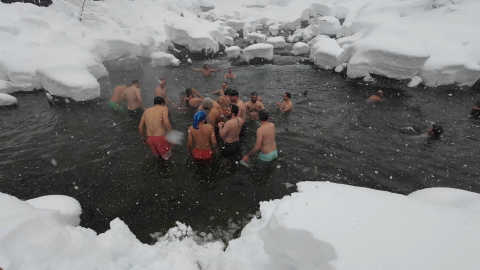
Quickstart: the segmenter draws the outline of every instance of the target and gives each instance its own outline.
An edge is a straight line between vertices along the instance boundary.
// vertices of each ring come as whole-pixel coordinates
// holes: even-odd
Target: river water
[[[101,98],[90,102],[50,106],[44,92],[17,94],[19,107],[0,109],[0,191],[24,199],[53,194],[63,194],[79,199],[83,209],[81,225],[102,232],[109,228],[109,222],[117,217],[121,218],[142,242],[152,241],[148,234],[169,229],[177,220],[186,223],[198,230],[215,231],[228,228],[229,220],[239,225],[257,211],[259,202],[283,197],[296,190],[290,185],[302,181],[328,181],[406,194],[426,187],[450,187],[480,192],[479,169],[478,163],[480,122],[468,119],[468,113],[473,103],[480,95],[473,90],[445,87],[441,89],[406,88],[404,83],[390,81],[374,84],[351,80],[335,73],[294,64],[299,58],[276,56],[275,62],[283,65],[247,66],[233,67],[237,78],[230,86],[239,89],[242,99],[247,102],[250,91],[257,91],[274,120],[279,159],[268,166],[261,166],[256,158],[251,161],[250,167],[245,167],[228,160],[218,160],[208,165],[193,163],[186,151],[185,144],[173,146],[173,160],[166,162],[157,162],[147,146],[143,145],[137,129],[126,114],[112,112],[108,105],[111,92],[116,85],[138,79],[142,81],[141,90],[146,106],[153,106],[153,94],[158,78],[165,77],[170,98],[178,103],[178,94],[186,87],[193,87],[204,94],[220,88],[224,72],[205,79],[200,72],[194,72],[185,67],[152,67],[145,61],[143,68],[128,72],[110,71],[110,77],[100,79],[102,89]],[[446,128],[441,140],[419,140],[412,137],[430,126],[433,121]],[[170,116],[173,128],[184,133],[191,124],[193,113],[180,113],[170,109]],[[284,118],[275,107],[285,91],[291,92],[295,111]],[[379,89],[385,90],[386,101],[380,104],[371,104],[364,101]],[[250,127],[245,138],[244,153],[253,148],[255,129]],[[211,67],[225,70],[231,65],[224,58],[206,61]],[[193,65],[200,67],[203,63],[196,61]]]

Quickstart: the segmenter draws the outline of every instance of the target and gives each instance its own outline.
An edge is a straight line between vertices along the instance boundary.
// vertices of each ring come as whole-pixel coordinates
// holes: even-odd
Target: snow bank
[[[241,48],[237,46],[232,46],[230,47],[225,49],[225,51],[227,54],[227,58],[230,59],[236,58],[239,57],[241,50]]]
[[[416,191],[408,195],[408,197],[416,199],[422,201],[442,206],[448,206],[457,208],[473,212],[480,213],[480,194],[472,192],[457,189],[449,188],[428,188],[422,190]]]
[[[37,70],[36,75],[40,80],[45,90],[46,90],[52,95],[71,98],[77,101],[84,101],[96,98],[100,96],[100,86],[95,77],[89,73],[87,69],[79,66],[54,66],[52,67],[48,67]]]
[[[78,226],[80,223],[80,217],[82,210],[79,202],[75,199],[71,197],[62,195],[48,195],[25,201],[35,208],[49,210],[58,211],[59,214],[57,220],[61,224],[65,225]]]
[[[258,33],[249,33],[246,38],[248,43],[265,43],[266,39],[266,35]]]
[[[309,54],[308,53],[310,48],[309,45],[303,42],[299,42],[295,43],[292,49],[292,53],[295,55]]]
[[[179,66],[181,61],[171,54],[166,53],[162,52],[157,52],[155,53],[154,53],[150,56],[151,60],[151,65],[155,67],[156,66],[165,66],[169,65],[174,66]]]
[[[310,49],[310,55],[314,62],[316,66],[326,69],[334,69],[337,65],[337,58],[343,51],[343,50],[336,41],[325,36],[320,36],[311,41],[312,46]]]
[[[10,95],[4,93],[0,93],[0,107],[3,106],[9,106],[14,105],[18,103],[16,98]]]
[[[168,39],[176,44],[184,46],[193,52],[200,52],[204,50],[208,52],[217,53],[219,50],[219,43],[211,36],[215,36],[221,39],[225,36],[218,30],[216,26],[212,23],[207,24],[207,22],[197,18],[185,18],[180,20],[169,21],[165,23],[165,28]]]
[[[480,217],[478,213],[427,203],[407,196],[363,188],[323,182],[304,182],[297,184],[299,192],[278,200],[260,203],[261,219],[253,219],[243,230],[240,238],[230,242],[226,252],[216,261],[217,269],[400,269],[478,269],[480,262],[478,254],[480,247]],[[465,198],[465,194],[460,194],[458,198]]]
[[[110,229],[99,235],[90,229],[81,227],[75,227],[59,222],[57,216],[59,211],[35,208],[27,203],[5,194],[0,193],[0,256],[1,267],[6,270],[21,269],[127,269],[186,270],[206,269],[212,260],[221,254],[224,247],[222,242],[207,242],[201,237],[196,236],[190,227],[178,222],[176,227],[170,229],[164,237],[160,237],[155,245],[149,245],[140,243],[122,220],[116,219],[110,222]]]
[[[249,46],[243,50],[243,55],[245,59],[247,62],[252,59],[257,57],[258,58],[263,58],[270,61],[273,60],[273,54],[274,46],[270,44],[255,44],[250,46]]]
[[[286,42],[283,36],[279,36],[275,37],[267,38],[266,43],[270,44],[274,46],[274,48],[284,48],[286,46]]]

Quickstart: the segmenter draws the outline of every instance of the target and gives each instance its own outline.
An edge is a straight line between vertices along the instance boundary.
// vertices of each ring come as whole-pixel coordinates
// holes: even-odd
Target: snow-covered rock
[[[302,11],[301,15],[301,19],[313,23],[316,18],[326,16],[335,16],[335,13],[336,14],[334,5],[325,1],[326,2],[320,3],[315,3],[311,4],[308,8]]]
[[[2,93],[0,93],[0,107],[3,106],[9,106],[17,104],[18,102],[16,98],[8,94]]]
[[[292,49],[292,53],[295,55],[299,55],[308,54],[310,48],[309,45],[303,42],[299,42],[295,43]]]
[[[337,65],[337,58],[343,51],[343,50],[336,41],[336,40],[325,37],[320,36],[311,41],[312,46],[310,49],[310,58],[313,59],[316,66],[326,69],[334,69]]]
[[[200,19],[190,18],[183,18],[185,19],[174,21],[165,22],[165,27],[167,38],[176,44],[184,46],[193,52],[200,52],[204,50],[208,52],[215,53],[219,52],[219,43],[215,40],[224,38],[223,34],[218,29],[213,23],[206,24],[208,22],[200,23]]]
[[[446,55],[446,56],[442,58],[428,59],[421,69],[418,75],[426,86],[433,87],[443,85],[456,84],[462,86],[475,84],[480,78],[480,65],[475,63],[463,63],[462,60],[452,57]]]
[[[337,18],[330,16],[325,16],[318,19],[318,25],[320,29],[321,33],[328,35],[336,35],[337,31],[339,30],[341,26],[339,21]]]
[[[241,50],[241,48],[237,46],[232,46],[230,47],[225,49],[225,51],[227,54],[227,58],[229,59],[233,59],[239,57]]]
[[[245,25],[245,21],[234,19],[230,19],[224,22],[228,26],[232,27],[236,32],[243,30],[243,29]]]
[[[258,33],[249,33],[246,38],[248,43],[265,43],[266,39],[266,35]]]
[[[246,23],[243,28],[243,36],[247,36],[250,33],[255,32],[255,28],[251,25],[248,23]]]
[[[26,202],[36,208],[57,211],[58,213],[57,217],[57,221],[65,225],[78,226],[80,223],[80,217],[82,210],[79,202],[75,199],[71,197],[62,195],[49,195],[27,200]]]
[[[232,37],[228,36],[229,37],[225,37],[225,46],[232,46],[234,43],[234,39]]]
[[[12,82],[0,79],[0,93],[8,94],[16,92],[21,90],[21,87],[19,87],[13,84]]]
[[[274,46],[270,44],[265,44],[258,43],[260,44],[255,44],[249,46],[243,50],[243,56],[247,62],[252,59],[255,58],[263,58],[269,61],[273,60],[273,54]]]
[[[71,98],[77,101],[84,101],[96,98],[100,96],[100,86],[95,77],[88,72],[87,68],[79,66],[53,66],[39,69],[36,73],[36,76],[40,79],[42,87],[52,95]]]
[[[321,33],[320,28],[315,24],[311,24],[305,28],[296,30],[293,35],[289,36],[287,40],[291,43],[301,41],[308,42]]]
[[[275,37],[267,38],[266,43],[270,44],[274,46],[274,48],[284,48],[286,46],[286,42],[283,36],[279,36]]]
[[[162,52],[156,52],[150,55],[151,61],[151,65],[155,67],[156,66],[165,66],[169,65],[174,66],[179,66],[181,61],[171,54],[166,53]]]
[[[142,55],[142,50],[140,44],[139,44],[129,37],[121,35],[103,35],[95,40],[95,46],[92,51],[95,55],[99,57],[102,61],[107,61],[115,59],[124,58],[134,57]]]
[[[408,87],[415,87],[419,85],[422,81],[423,80],[419,77],[417,76],[413,76],[415,77],[412,77],[410,82],[408,83]]]
[[[277,25],[271,25],[268,27],[269,33],[273,36],[277,36],[279,32],[279,26]]]

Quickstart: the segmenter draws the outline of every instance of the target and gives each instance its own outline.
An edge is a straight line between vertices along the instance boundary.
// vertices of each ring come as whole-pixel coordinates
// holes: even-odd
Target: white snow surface
[[[179,66],[180,64],[180,60],[175,57],[174,55],[163,52],[155,52],[150,56],[151,60],[151,65],[155,67],[156,66],[165,66],[169,65],[174,66]]]
[[[310,48],[309,45],[303,42],[296,42],[292,48],[292,52],[295,56],[296,55],[308,54]]]
[[[9,106],[17,104],[18,102],[16,98],[8,94],[2,93],[0,93],[0,106]]]
[[[335,40],[330,38],[326,36],[317,36],[315,39],[309,42],[312,46],[310,49],[310,58],[313,59],[316,66],[326,69],[334,69],[337,65],[337,57],[344,51]]]
[[[225,51],[227,54],[227,58],[231,59],[239,57],[241,50],[241,48],[237,46],[232,46],[230,47],[225,49]]]
[[[261,58],[263,58],[267,60],[273,60],[273,54],[274,46],[270,44],[263,43],[259,43],[257,44],[251,45],[244,49],[243,52],[243,57],[244,57],[246,61],[248,61],[256,57]]]
[[[475,212],[480,214],[480,194],[463,190],[456,189],[450,188],[428,188],[423,190],[415,191],[407,196],[418,200],[435,204],[442,206],[448,206],[457,208],[462,209],[468,211]]]
[[[446,206],[433,204],[402,195],[381,191],[325,182],[304,182],[297,184],[299,192],[278,200],[260,203],[261,219],[253,219],[243,230],[240,238],[230,241],[227,250],[216,262],[217,269],[249,269],[253,270],[274,269],[400,269],[422,270],[427,269],[479,269],[480,263],[478,252],[480,248],[480,215],[476,212],[467,211]],[[473,201],[466,192],[458,191],[457,202]]]
[[[246,36],[248,44],[249,43],[265,43],[266,39],[266,35],[258,33],[252,32],[254,33],[250,33]]]
[[[26,202],[36,208],[57,211],[59,213],[57,221],[65,225],[78,226],[80,223],[80,217],[82,210],[79,202],[75,199],[71,197],[62,195],[49,195],[27,200]]]
[[[271,37],[266,40],[266,43],[270,44],[274,46],[274,48],[284,48],[286,46],[286,42],[284,37],[282,36],[278,36],[274,37]]]

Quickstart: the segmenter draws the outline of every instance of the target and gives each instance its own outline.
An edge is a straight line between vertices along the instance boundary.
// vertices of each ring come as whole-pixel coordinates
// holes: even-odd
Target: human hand
[[[277,102],[277,106],[281,106],[281,103],[279,102]]]
[[[148,143],[146,138],[142,138],[143,144],[147,145]]]
[[[223,128],[223,127],[225,123],[223,122],[219,122],[218,125],[219,128]]]
[[[242,159],[243,160],[241,161],[248,162],[249,158],[248,154],[247,156],[246,154]]]

